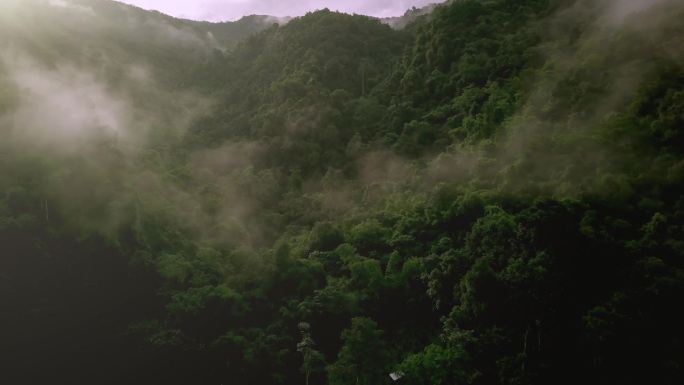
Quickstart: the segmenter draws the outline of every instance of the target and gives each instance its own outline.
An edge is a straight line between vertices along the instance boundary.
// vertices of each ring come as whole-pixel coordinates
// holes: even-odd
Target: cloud
[[[89,7],[82,5],[73,3],[67,0],[49,0],[48,3],[51,6],[56,7],[67,8],[94,15],[95,14],[93,9]]]
[[[252,14],[282,17],[287,16],[300,16],[312,11],[327,8],[333,11],[362,14],[379,17],[400,16],[408,9],[414,6],[421,7],[440,0],[349,0],[344,2],[329,0],[312,0],[290,1],[268,0],[205,0],[201,2],[149,0],[127,0],[123,2],[149,9],[155,9],[173,16],[198,20],[219,21],[233,21]]]
[[[67,64],[62,64],[52,68],[40,66],[27,56],[16,53],[12,55],[6,54],[0,56],[0,61],[19,92],[19,106],[11,116],[16,135],[26,139],[32,146],[51,147],[67,150],[77,149],[86,141],[98,137],[113,137],[126,135],[126,129],[130,124],[130,107],[124,98],[114,96],[107,88],[92,75]]]
[[[353,0],[342,2],[338,2],[327,0],[307,0],[294,3],[275,0],[256,0],[252,1],[238,0],[215,0],[203,3],[201,18],[211,20],[221,17],[227,20],[234,20],[246,15],[255,14],[278,16],[299,16],[312,11],[327,8],[333,11],[338,11],[346,13],[356,13],[383,17],[400,15],[413,5],[420,6],[427,5],[431,1],[379,0],[370,1],[358,0]]]
[[[139,64],[131,65],[119,80],[116,88],[112,88],[105,79],[74,63],[64,61],[51,65],[42,65],[24,52],[12,50],[0,54],[0,88],[19,94],[10,111],[0,110],[0,127],[4,134],[4,144],[19,149],[21,153],[46,159],[53,167],[43,183],[48,186],[45,200],[49,202],[51,217],[66,216],[69,224],[106,235],[115,235],[121,225],[132,226],[134,231],[142,231],[141,223],[150,220],[164,220],[175,224],[196,240],[213,245],[235,245],[261,241],[263,224],[254,213],[264,200],[273,200],[264,194],[278,193],[276,176],[252,170],[250,166],[265,150],[257,143],[225,143],[217,148],[190,152],[185,166],[197,183],[184,186],[171,174],[169,155],[159,148],[169,144],[161,141],[178,136],[198,118],[209,112],[210,101],[200,95],[165,91],[154,81],[153,70]],[[265,193],[264,186],[272,186]]]
[[[626,160],[644,162],[635,158],[630,149],[632,138],[616,139],[609,143],[605,141],[606,132],[604,126],[626,109],[654,70],[655,64],[653,58],[667,56],[667,48],[662,44],[666,38],[666,25],[673,22],[670,6],[681,8],[677,0],[609,0],[599,3],[588,0],[578,2],[547,20],[547,40],[537,48],[545,57],[544,71],[539,71],[527,102],[519,112],[508,121],[505,136],[494,152],[497,162],[484,169],[503,178],[505,187],[515,191],[527,188],[535,183],[546,188],[548,193],[564,197],[588,192],[604,193],[601,179],[620,168]],[[587,24],[574,41],[567,39],[572,30],[583,23]],[[568,91],[567,83],[573,84]]]
[[[203,213],[197,191],[180,188],[168,175],[168,160],[153,147],[163,146],[162,141],[179,136],[197,118],[207,113],[210,103],[208,99],[191,93],[166,90],[154,81],[154,69],[143,65],[118,63],[121,70],[113,85],[107,71],[85,65],[77,56],[47,64],[37,60],[29,53],[15,47],[7,47],[0,55],[0,90],[11,97],[6,101],[0,100],[0,129],[3,133],[3,145],[16,149],[19,155],[45,159],[51,168],[43,182],[52,215],[65,217],[67,222],[81,228],[106,234],[114,234],[121,225],[141,218],[168,217],[200,234],[215,224],[215,219]],[[209,161],[226,162],[217,155]]]
[[[669,2],[672,3],[672,0],[622,0],[618,1],[607,1],[607,8],[605,11],[606,16],[613,22],[618,24],[624,22],[626,18],[637,13],[643,12],[655,7]]]
[[[163,20],[155,17],[150,17],[141,21],[135,20],[129,20],[131,28],[146,31],[148,39],[161,44],[175,44],[187,47],[201,47],[210,48],[211,40],[210,36],[201,36],[187,27],[177,27],[169,24]]]

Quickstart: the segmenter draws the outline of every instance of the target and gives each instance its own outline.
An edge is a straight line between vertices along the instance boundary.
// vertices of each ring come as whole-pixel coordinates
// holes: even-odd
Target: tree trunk
[[[541,323],[538,319],[537,321],[537,325],[538,343],[538,351],[541,351]]]
[[[362,67],[362,95],[365,95],[365,67]]]
[[[528,323],[528,326],[524,335],[523,353],[522,372],[526,371],[525,370],[525,363],[526,359],[527,345],[528,337],[530,330],[530,326]]]

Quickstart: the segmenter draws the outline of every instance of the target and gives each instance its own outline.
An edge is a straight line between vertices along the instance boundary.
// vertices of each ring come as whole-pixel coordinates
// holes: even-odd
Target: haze
[[[275,0],[195,0],[191,1],[175,0],[123,0],[122,2],[138,6],[145,9],[154,10],[176,17],[195,20],[220,21],[234,21],[244,16],[253,14],[279,16],[300,16],[308,12],[326,8],[335,11],[381,17],[399,16],[412,7],[422,7],[431,3],[442,2],[438,0],[352,0],[346,1],[324,0],[283,1]]]

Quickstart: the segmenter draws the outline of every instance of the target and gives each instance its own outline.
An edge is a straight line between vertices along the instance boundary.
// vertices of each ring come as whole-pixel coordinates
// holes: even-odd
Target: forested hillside
[[[399,30],[374,18],[320,10],[279,25],[257,15],[232,25],[190,22],[104,0],[10,0],[0,7],[0,383],[145,384],[550,384],[684,384],[684,318],[678,308],[684,293],[684,3],[678,0],[467,0],[446,2]]]

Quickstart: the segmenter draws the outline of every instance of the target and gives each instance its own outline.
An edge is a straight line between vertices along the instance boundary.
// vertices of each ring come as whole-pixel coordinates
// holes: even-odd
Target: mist
[[[168,69],[159,70],[146,60],[134,57],[120,56],[101,45],[107,38],[109,23],[105,22],[90,33],[101,32],[104,40],[88,42],[75,49],[65,46],[73,55],[55,55],[55,51],[39,48],[43,42],[55,39],[45,32],[60,26],[48,11],[40,8],[30,11],[22,5],[12,4],[15,17],[45,17],[44,30],[23,28],[19,23],[5,25],[13,40],[5,42],[0,61],[3,89],[4,108],[0,110],[0,125],[5,135],[3,144],[22,149],[24,155],[49,159],[53,173],[42,185],[54,218],[63,217],[65,223],[107,236],[115,236],[122,226],[153,217],[165,216],[198,234],[209,233],[217,224],[214,218],[204,215],[196,191],[188,191],[178,186],[168,174],[172,157],[161,149],[174,145],[196,121],[206,116],[213,105],[211,99],[191,91],[171,89],[161,83],[169,76]],[[191,31],[175,28],[155,18],[140,19],[132,15],[128,19],[130,29],[151,31],[145,37],[159,46],[190,47],[190,55],[196,55],[196,47],[210,47]],[[59,0],[48,4],[66,12],[83,12],[81,5]],[[92,29],[95,24],[89,21],[76,27]],[[15,43],[19,41],[31,42],[28,49]]]
[[[340,11],[406,15],[389,21],[407,28],[392,29],[376,18],[325,11],[283,19],[284,4],[265,1],[234,6],[212,1],[183,8],[215,19],[264,7],[269,16],[246,17],[236,23],[192,22],[106,0],[29,0],[3,2],[0,11],[0,300],[7,309],[0,317],[0,343],[13,383],[118,383],[381,384],[390,381],[386,373],[402,373],[405,384],[495,382],[538,384],[599,378],[624,382],[678,383],[681,372],[664,341],[681,341],[681,318],[671,310],[682,294],[684,137],[681,133],[684,86],[681,1],[455,1],[431,8],[431,17],[418,17],[408,2],[339,3]],[[317,8],[322,2],[304,1],[298,7]]]
[[[590,193],[612,193],[605,189],[601,179],[604,173],[620,169],[623,164],[636,161],[636,157],[627,150],[633,144],[617,142],[600,144],[591,138],[620,111],[625,109],[658,65],[654,58],[673,59],[672,51],[659,43],[663,38],[662,24],[668,17],[672,20],[671,10],[676,1],[662,0],[658,1],[612,1],[599,4],[579,2],[566,9],[562,9],[539,26],[546,34],[536,51],[545,62],[542,72],[534,78],[527,79],[531,96],[498,129],[496,145],[484,143],[477,147],[457,145],[436,157],[426,153],[423,158],[430,164],[424,177],[426,188],[440,183],[457,181],[500,185],[503,190],[513,193],[525,192],[532,182],[543,182],[548,186],[545,190],[532,192],[551,197],[575,197]],[[562,81],[585,74],[593,74],[584,83],[588,92],[599,96],[582,114],[570,109],[572,95],[562,94]],[[572,35],[571,27],[564,28],[564,20],[578,20],[586,25],[583,31],[575,40],[568,41],[566,37]],[[627,56],[613,56],[611,46],[627,42],[633,47]],[[569,153],[578,161],[572,168],[566,163]],[[631,36],[626,40],[619,41],[626,35]]]
[[[227,141],[214,148],[183,155],[189,161],[183,168],[182,174],[197,175],[195,186],[181,186],[168,174],[171,160],[154,141],[162,138],[169,143],[179,140],[192,125],[211,114],[214,103],[210,98],[191,92],[167,90],[157,84],[160,73],[144,62],[114,60],[102,51],[97,68],[88,67],[77,57],[47,64],[31,57],[31,53],[7,49],[1,59],[5,74],[18,95],[13,109],[2,116],[2,123],[12,129],[11,139],[36,152],[58,156],[75,155],[88,156],[93,178],[101,171],[105,181],[110,159],[102,162],[86,148],[93,145],[115,152],[120,174],[126,174],[114,199],[105,192],[92,194],[110,203],[98,202],[92,206],[109,206],[106,216],[100,213],[90,220],[108,232],[131,220],[131,211],[123,208],[135,206],[137,215],[167,216],[207,243],[222,244],[238,243],[248,227],[253,241],[262,243],[261,223],[255,214],[270,199],[274,199],[283,176],[264,174],[251,166],[261,163],[268,150],[262,142]],[[471,149],[455,147],[441,155],[425,154],[418,163],[427,165],[419,188],[425,191],[442,182],[493,180],[511,190],[523,189],[529,179],[563,176],[549,194],[574,195],[598,188],[591,175],[582,175],[580,180],[565,171],[565,165],[556,163],[552,155],[528,151],[547,139],[550,131],[556,136],[585,133],[632,98],[649,66],[641,51],[631,57],[603,59],[592,64],[609,70],[611,88],[602,90],[601,102],[594,105],[589,116],[572,116],[568,125],[549,128],[546,123],[530,124],[530,117],[542,114],[556,84],[547,79],[534,79],[531,96],[516,115],[509,119],[501,135],[508,138],[494,148]],[[585,50],[610,44],[614,31],[625,30],[646,41],[659,38],[648,22],[633,24],[635,14],[656,10],[667,1],[651,2],[610,2],[601,8],[601,14],[593,14],[585,33],[559,56],[546,57],[547,64],[557,72],[571,72],[588,63],[574,60]],[[409,173],[411,161],[386,150],[372,150],[359,158],[356,173],[362,187],[385,186],[382,194],[373,187],[374,203],[380,196],[391,197],[396,188]],[[146,37],[156,43],[197,47],[208,43],[188,29],[178,28],[154,18],[140,18],[132,14],[128,16],[129,28],[149,31]],[[356,209],[361,195],[352,186],[316,187],[317,183],[307,182],[310,193],[320,192],[323,210],[334,216]],[[319,107],[311,106],[291,115],[284,126],[290,140],[319,134],[328,117]],[[580,139],[571,142],[588,169],[606,169],[619,150],[588,144]],[[515,168],[530,161],[540,174],[527,174],[524,179],[517,179]],[[78,204],[70,201],[71,190],[63,185],[52,188],[69,208]],[[552,18],[548,23],[550,38],[556,38],[567,32],[558,28]],[[580,7],[562,11],[557,17],[564,18],[576,11],[578,17],[586,14]],[[56,1],[49,4],[59,8],[82,7],[65,1]],[[252,183],[271,184],[262,186],[265,192],[256,195]],[[111,68],[119,66],[116,82],[112,83]],[[334,131],[325,131],[329,141],[335,141]],[[205,204],[207,194],[213,195],[211,208]],[[89,199],[79,194],[78,205]],[[40,40],[40,35],[27,37]],[[613,22],[606,28],[606,20]],[[137,169],[141,164],[148,168]]]

